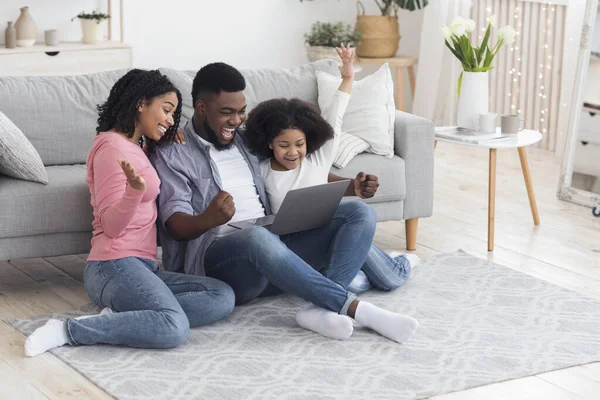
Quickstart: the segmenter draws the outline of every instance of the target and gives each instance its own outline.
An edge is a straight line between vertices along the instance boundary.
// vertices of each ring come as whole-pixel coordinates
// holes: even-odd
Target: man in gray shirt
[[[370,206],[358,201],[342,202],[329,226],[279,237],[260,227],[234,231],[226,225],[231,219],[240,220],[271,214],[256,157],[248,152],[240,126],[246,118],[245,79],[235,68],[223,63],[213,63],[202,68],[195,77],[192,90],[194,117],[183,126],[186,144],[159,146],[150,156],[161,180],[159,207],[159,231],[165,267],[170,270],[183,270],[188,274],[208,275],[228,283],[234,290],[237,304],[243,304],[258,297],[283,291],[294,294],[316,305],[300,311],[297,316],[298,323],[305,328],[335,339],[347,339],[352,333],[352,317],[360,323],[397,342],[407,341],[419,324],[411,317],[395,314],[358,299],[347,288],[361,268],[385,266],[386,270],[373,273],[374,280],[383,280],[382,288],[392,289],[404,283],[411,271],[405,267],[405,260],[392,259],[372,244],[377,217]],[[378,184],[376,180],[364,181],[359,190],[374,193]]]

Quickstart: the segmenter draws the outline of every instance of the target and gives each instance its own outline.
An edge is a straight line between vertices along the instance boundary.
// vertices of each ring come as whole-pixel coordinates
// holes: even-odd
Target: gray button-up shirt
[[[222,183],[217,166],[210,156],[209,146],[201,141],[195,132],[191,121],[187,121],[183,127],[186,144],[171,144],[157,148],[149,158],[157,171],[161,181],[160,192],[158,199],[159,238],[163,251],[163,264],[167,271],[184,271],[189,274],[204,275],[204,260],[207,249],[216,238],[215,229],[211,229],[198,238],[188,241],[178,241],[172,238],[167,229],[165,223],[175,212],[182,212],[191,215],[198,215],[204,212],[214,197],[222,188]],[[247,150],[243,136],[238,129],[233,139],[240,152],[244,157],[250,169],[258,195],[267,215],[271,213],[260,171],[258,159]]]

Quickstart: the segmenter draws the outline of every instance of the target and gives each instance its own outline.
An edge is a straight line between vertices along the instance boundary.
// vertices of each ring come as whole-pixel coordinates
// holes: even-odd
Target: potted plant
[[[97,44],[103,42],[103,34],[105,30],[106,22],[110,17],[109,15],[95,11],[91,13],[82,12],[75,17],[72,18],[72,22],[75,19],[79,19],[81,22],[83,38],[82,39],[83,43],[88,44]]]
[[[310,62],[322,59],[332,59],[336,60],[340,58],[334,48],[342,44],[349,45],[356,45],[361,39],[361,33],[350,26],[341,22],[334,23],[320,22],[316,22],[312,25],[310,34],[305,34],[305,42],[307,45],[307,56]]]
[[[489,80],[488,71],[494,68],[492,63],[500,48],[505,44],[512,44],[516,36],[516,31],[511,25],[498,29],[496,44],[490,45],[491,30],[496,24],[496,18],[492,15],[488,20],[486,32],[479,46],[473,46],[470,41],[470,35],[475,29],[475,23],[472,19],[455,18],[449,27],[444,24],[441,28],[445,39],[445,43],[448,48],[461,63],[463,70],[458,79],[457,91],[459,98],[457,124],[462,127],[476,130],[475,117],[488,112],[489,101],[488,97],[489,89]]]
[[[356,48],[356,54],[360,57],[367,57],[378,58],[393,57],[398,50],[400,37],[397,14],[398,9],[404,9],[410,11],[420,9],[428,5],[428,0],[374,0],[381,11],[381,16],[373,15],[365,15],[365,9],[363,4],[359,0],[357,3],[358,13],[357,18],[356,29],[362,31],[362,40]]]

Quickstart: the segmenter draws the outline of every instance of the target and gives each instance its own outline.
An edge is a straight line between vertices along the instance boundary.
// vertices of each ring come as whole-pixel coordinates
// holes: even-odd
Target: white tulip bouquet
[[[469,36],[475,29],[475,21],[458,17],[453,20],[450,26],[444,25],[441,28],[445,38],[446,45],[461,63],[465,72],[485,72],[494,68],[491,64],[499,50],[503,44],[512,44],[515,40],[516,32],[513,27],[508,25],[497,30],[497,43],[490,48],[489,43],[492,28],[497,24],[497,20],[495,16],[491,16],[488,20],[487,30],[479,47],[475,47],[471,45]],[[462,77],[461,73],[458,84],[458,91],[459,97]]]

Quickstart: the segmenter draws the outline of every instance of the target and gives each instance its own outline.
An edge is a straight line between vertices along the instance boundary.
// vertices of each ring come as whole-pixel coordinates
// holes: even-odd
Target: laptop
[[[350,184],[350,180],[344,180],[335,182],[303,188],[288,191],[277,214],[270,215],[260,218],[231,222],[227,225],[239,229],[243,229],[254,226],[260,226],[279,236],[308,230],[326,226],[332,219],[342,198]]]

